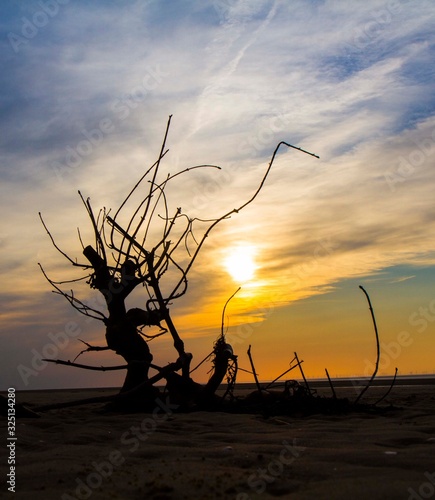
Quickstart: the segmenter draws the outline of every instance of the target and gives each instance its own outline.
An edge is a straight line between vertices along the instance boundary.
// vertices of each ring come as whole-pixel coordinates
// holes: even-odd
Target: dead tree
[[[222,341],[215,344],[215,371],[206,387],[201,387],[190,378],[191,353],[187,352],[171,317],[169,305],[185,294],[188,287],[188,275],[207,237],[219,223],[237,213],[253,201],[263,187],[279,148],[281,144],[311,154],[284,142],[277,145],[260,185],[251,198],[240,206],[209,222],[199,241],[193,239],[193,227],[199,220],[188,217],[179,207],[171,215],[166,195],[168,186],[176,181],[178,176],[183,175],[194,169],[219,168],[213,165],[201,165],[189,168],[161,178],[161,163],[167,152],[166,145],[171,119],[170,115],[157,161],[143,174],[113,215],[103,207],[96,216],[89,200],[79,192],[93,228],[94,244],[85,246],[79,233],[86,261],[79,262],[60,249],[40,214],[41,221],[55,248],[74,266],[83,270],[87,274],[71,281],[85,280],[90,287],[99,291],[104,298],[107,309],[106,315],[77,298],[72,290],[67,292],[61,288],[69,281],[53,281],[39,263],[42,271],[56,293],[66,298],[75,309],[85,315],[102,321],[105,326],[106,346],[88,346],[83,352],[110,349],[125,359],[127,372],[121,392],[135,393],[138,397],[153,401],[157,390],[152,384],[165,377],[166,381],[174,399],[181,395],[187,399],[209,399],[225,376],[227,364],[233,356],[231,346]],[[163,368],[155,365],[148,345],[150,340],[168,332],[171,336],[178,355],[177,360]],[[143,308],[126,309],[126,298],[139,287],[143,290]],[[143,188],[147,181],[148,186],[140,200],[133,208],[123,225],[121,220],[132,201]],[[193,240],[196,245],[194,253],[186,252],[188,240]],[[157,333],[152,334],[144,332],[147,327],[158,327]],[[150,368],[158,371],[157,375],[149,377]]]

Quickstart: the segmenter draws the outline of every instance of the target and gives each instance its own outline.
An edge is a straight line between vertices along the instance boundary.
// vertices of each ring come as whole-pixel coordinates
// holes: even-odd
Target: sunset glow
[[[251,246],[240,246],[233,249],[228,249],[228,257],[225,259],[224,264],[226,269],[236,283],[242,284],[253,279],[257,268],[255,261],[255,249]]]
[[[156,184],[162,189],[152,223],[144,222],[140,242],[148,251],[171,227],[171,233],[155,255],[169,248],[180,268],[160,270],[164,294],[180,279],[187,290],[169,301],[172,320],[195,364],[209,354],[220,331],[224,304],[239,286],[242,290],[229,302],[224,327],[242,368],[249,368],[246,352],[250,344],[261,379],[272,379],[287,368],[295,350],[303,360],[306,376],[324,376],[326,366],[331,375],[365,375],[377,355],[370,314],[359,284],[369,292],[377,316],[382,352],[379,374],[435,371],[435,203],[435,96],[433,76],[435,1],[262,1],[54,2],[56,13],[46,14],[43,1],[25,0],[2,3],[1,152],[0,172],[2,227],[0,234],[3,279],[0,347],[4,360],[0,372],[3,389],[11,386],[24,389],[119,385],[125,375],[120,371],[88,372],[41,362],[45,357],[72,361],[83,349],[82,341],[105,347],[105,324],[80,314],[47,283],[38,266],[40,261],[50,278],[98,311],[108,312],[102,294],[89,286],[75,263],[84,263],[83,246],[95,244],[95,233],[78,191],[90,200],[97,219],[100,208],[113,215],[133,187],[158,158],[169,114],[173,116]],[[173,338],[167,333],[148,342],[157,366],[177,361]],[[118,366],[124,361],[112,351],[82,353],[79,360],[92,366]],[[230,213],[209,233],[184,283],[182,268],[196,250],[209,224]],[[150,297],[143,286],[128,298],[128,308],[146,308]],[[277,145],[282,141],[318,155],[319,159],[281,144],[265,182],[261,183]],[[41,212],[59,248],[71,257],[71,262],[56,250],[37,216]],[[127,228],[134,195],[120,213],[119,225]],[[210,365],[205,363],[194,374],[198,382],[208,381]],[[250,373],[240,371],[240,381],[253,381]],[[153,176],[137,194],[138,205]],[[143,329],[148,336],[159,331],[155,325]],[[261,187],[253,202],[243,206]]]

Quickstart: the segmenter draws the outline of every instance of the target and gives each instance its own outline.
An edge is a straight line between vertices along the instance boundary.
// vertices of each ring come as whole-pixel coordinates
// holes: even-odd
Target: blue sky
[[[40,210],[61,247],[80,258],[77,225],[86,237],[89,226],[76,190],[91,198],[94,207],[116,207],[144,170],[156,160],[168,116],[173,115],[165,167],[171,172],[204,162],[222,166],[222,171],[196,171],[172,192],[173,203],[196,217],[216,217],[241,203],[255,190],[277,142],[284,140],[318,154],[320,160],[292,151],[281,150],[264,190],[251,207],[218,228],[209,241],[191,279],[190,293],[174,306],[174,317],[197,360],[208,353],[220,328],[220,308],[235,286],[221,264],[226,254],[242,243],[256,245],[258,269],[255,284],[249,283],[233,303],[232,326],[255,325],[252,343],[266,349],[271,320],[283,331],[298,323],[300,331],[294,342],[313,363],[312,376],[321,375],[320,356],[325,349],[324,338],[314,327],[322,322],[313,300],[332,300],[337,322],[351,322],[352,305],[337,301],[343,287],[364,280],[378,299],[378,308],[397,302],[396,317],[391,310],[385,331],[386,341],[395,341],[401,322],[409,327],[408,315],[433,302],[435,291],[426,276],[433,276],[435,232],[434,180],[435,140],[435,101],[434,70],[435,4],[429,0],[361,1],[152,1],[100,2],[45,0],[3,1],[0,8],[1,77],[0,124],[2,226],[0,232],[3,280],[0,348],[9,354],[0,374],[4,385],[31,388],[119,383],[119,375],[102,376],[79,373],[49,365],[24,381],[16,367],[31,366],[33,348],[39,352],[50,342],[48,334],[64,331],[68,322],[78,322],[83,340],[101,343],[103,335],[100,323],[87,323],[52,293],[36,265],[41,261],[53,278],[62,279],[73,271],[54,250],[37,217]],[[433,321],[428,320],[427,335],[404,350],[399,359],[405,372],[434,370],[435,365],[426,354],[435,350]],[[333,359],[333,371],[342,374],[363,374],[366,339],[362,331],[347,354],[338,349],[345,360]],[[162,363],[174,359],[167,340],[153,341],[153,351]],[[57,355],[63,359],[73,358],[81,347],[72,339]],[[269,297],[277,297],[274,319],[260,312]],[[118,364],[117,358],[106,354],[88,362]],[[346,299],[364,303],[357,288]],[[304,309],[306,330],[293,311]],[[382,294],[376,292],[383,272],[390,278],[382,286]],[[269,374],[272,353],[264,361],[263,373]],[[331,345],[338,345],[342,337],[329,335]]]

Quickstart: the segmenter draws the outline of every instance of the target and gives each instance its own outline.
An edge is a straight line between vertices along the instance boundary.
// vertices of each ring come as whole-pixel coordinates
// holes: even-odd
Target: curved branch
[[[365,289],[361,285],[359,287],[365,295],[367,299],[372,318],[376,338],[377,352],[377,357],[374,371],[369,381],[365,387],[364,387],[355,401],[355,405],[357,404],[363,395],[368,389],[371,385],[373,381],[376,376],[378,370],[380,358],[380,347],[378,331],[375,317],[374,313],[369,296]]]
[[[51,233],[43,220],[41,212],[38,212],[39,217],[43,226],[47,233],[52,243],[56,250],[60,253],[74,266],[81,267],[85,269],[88,269],[92,267],[86,264],[80,264],[75,261],[71,258],[63,251],[59,248],[54,239]]]
[[[231,215],[239,212],[255,200],[264,185],[269,173],[271,169],[277,153],[281,145],[284,145],[315,157],[320,158],[314,154],[292,145],[286,142],[282,141],[276,146],[266,171],[259,186],[250,199],[237,208],[233,209],[217,219],[211,224],[203,236],[198,246],[185,270],[184,274],[187,275],[196,259],[206,239],[214,228],[223,220],[229,218]],[[183,277],[176,285],[171,294],[168,300],[172,299],[183,282]]]
[[[389,388],[385,394],[372,405],[375,406],[384,400],[389,394],[393,388],[394,385],[396,381],[398,370],[398,369],[396,366],[394,376]]]
[[[79,312],[84,315],[101,321],[106,322],[108,318],[104,314],[99,311],[88,306],[84,303],[78,299],[74,297],[73,292],[71,292],[71,296],[59,288],[54,281],[49,278],[45,271],[40,263],[38,263],[39,268],[40,267],[41,271],[46,279],[55,290],[54,292],[62,296]],[[90,314],[91,310],[94,314]]]
[[[226,302],[223,309],[222,313],[221,330],[221,336],[224,337],[224,320],[226,308],[228,304],[236,294],[240,291],[241,287],[238,287],[238,288],[229,298]]]

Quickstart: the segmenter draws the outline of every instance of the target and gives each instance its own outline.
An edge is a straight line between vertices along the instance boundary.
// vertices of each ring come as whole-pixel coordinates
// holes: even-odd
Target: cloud
[[[3,35],[0,112],[2,242],[4,274],[11,300],[21,296],[26,304],[35,296],[42,309],[52,307],[46,295],[48,288],[35,263],[41,261],[58,279],[64,276],[63,260],[53,248],[36,215],[40,210],[61,247],[80,259],[81,247],[75,230],[78,225],[86,242],[92,238],[92,230],[76,189],[89,196],[96,211],[103,206],[115,209],[159,152],[168,114],[174,115],[162,170],[172,172],[203,163],[222,165],[222,170],[194,170],[171,190],[170,203],[197,217],[217,217],[239,205],[256,191],[276,144],[282,140],[321,155],[320,161],[293,150],[280,149],[268,180],[255,202],[214,230],[192,276],[193,286],[176,311],[187,320],[192,311],[199,311],[201,323],[225,302],[232,284],[221,268],[224,249],[240,240],[258,245],[259,277],[263,292],[277,293],[284,302],[331,289],[338,281],[402,263],[433,265],[434,230],[433,185],[433,159],[435,155],[435,121],[432,82],[435,6],[431,1],[367,3],[280,1],[202,3],[188,0],[181,2],[128,2],[122,7],[113,2],[67,3],[14,52],[7,33],[22,33],[24,17],[31,21],[40,4],[29,1],[5,9],[0,28]],[[248,321],[251,310],[240,302],[233,314]]]

